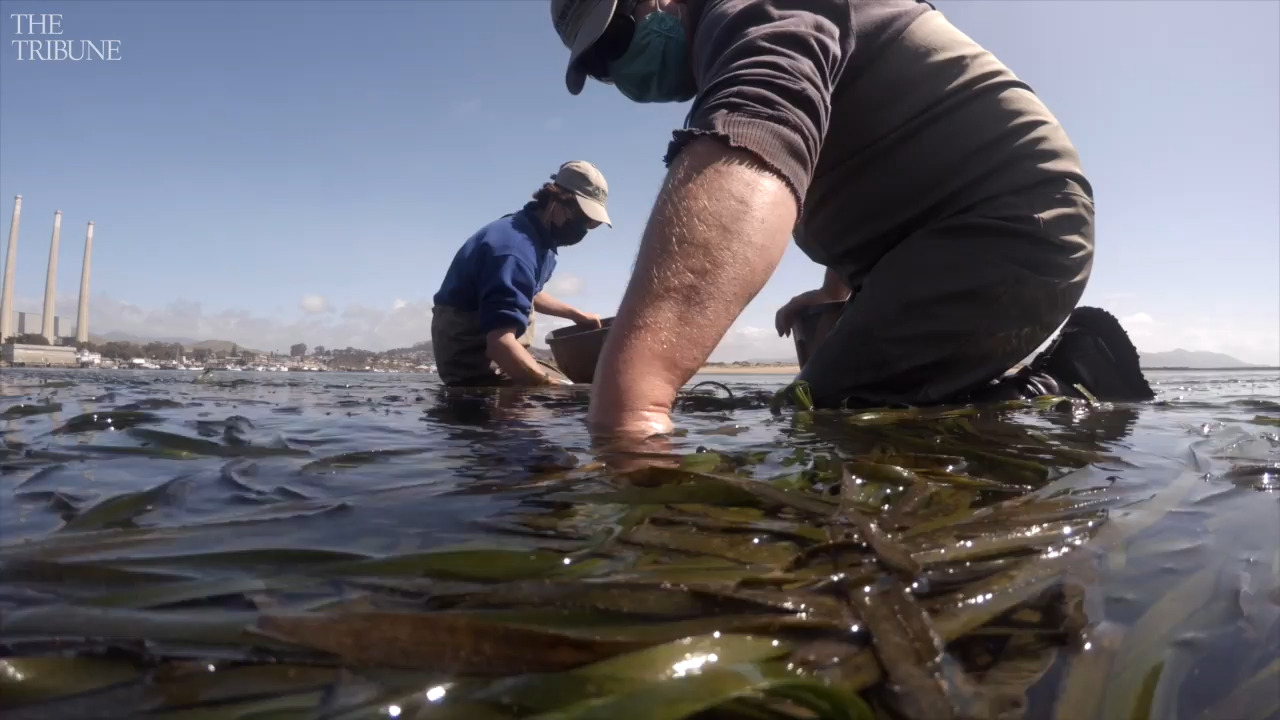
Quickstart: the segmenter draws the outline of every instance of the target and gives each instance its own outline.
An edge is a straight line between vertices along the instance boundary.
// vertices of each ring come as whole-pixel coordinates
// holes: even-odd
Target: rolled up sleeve
[[[487,260],[483,265],[479,285],[479,312],[482,331],[486,333],[503,328],[511,328],[516,336],[521,336],[527,328],[532,307],[532,299],[535,293],[535,279],[533,270],[524,262],[512,255],[498,255]]]
[[[708,0],[696,27],[693,64],[699,92],[684,129],[675,131],[664,160],[669,166],[686,144],[701,136],[717,136],[732,147],[749,151],[787,182],[801,210],[828,127],[832,93],[852,49],[851,3],[846,0]]]

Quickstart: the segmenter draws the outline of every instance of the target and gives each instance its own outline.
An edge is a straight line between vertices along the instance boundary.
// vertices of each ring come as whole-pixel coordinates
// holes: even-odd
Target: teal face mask
[[[609,79],[624,96],[636,102],[682,102],[695,97],[697,89],[691,75],[687,40],[683,26],[676,15],[664,12],[652,12],[637,24],[635,32],[627,51],[620,57],[609,64]]]

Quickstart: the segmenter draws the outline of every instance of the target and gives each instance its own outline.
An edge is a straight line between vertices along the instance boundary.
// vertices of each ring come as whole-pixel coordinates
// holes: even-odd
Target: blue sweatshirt
[[[556,266],[558,252],[535,215],[537,204],[531,201],[518,212],[501,218],[485,226],[467,240],[456,254],[434,299],[434,304],[452,307],[461,311],[478,313],[482,333],[509,326],[517,337],[525,333],[532,310],[532,300],[550,278]]]

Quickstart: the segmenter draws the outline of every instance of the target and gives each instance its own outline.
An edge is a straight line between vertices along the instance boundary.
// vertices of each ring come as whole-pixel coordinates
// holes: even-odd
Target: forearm
[[[546,374],[525,347],[520,344],[512,330],[505,329],[490,332],[487,338],[487,356],[511,379],[522,384],[541,384],[546,379]]]
[[[592,417],[607,424],[620,413],[668,412],[678,389],[701,367],[747,303],[758,293],[781,259],[796,221],[796,202],[783,181],[764,169],[747,153],[731,150],[712,138],[691,142],[673,163],[645,231],[629,285],[600,358],[592,400]]]
[[[825,271],[823,284],[821,288],[821,295],[823,300],[834,302],[847,300],[851,294],[851,290],[848,286],[844,279],[835,269],[828,267]]]
[[[532,303],[535,311],[547,315],[572,320],[577,318],[579,313],[577,309],[551,296],[545,292],[541,292],[534,296]]]

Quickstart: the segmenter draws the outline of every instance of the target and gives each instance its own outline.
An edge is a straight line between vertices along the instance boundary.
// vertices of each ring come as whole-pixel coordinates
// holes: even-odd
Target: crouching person
[[[593,228],[611,224],[606,208],[607,184],[601,172],[588,162],[566,162],[520,211],[501,217],[480,229],[458,250],[433,301],[432,342],[439,376],[447,386],[472,386],[568,384],[568,380],[548,372],[528,351],[533,338],[533,312],[564,318],[577,324],[599,326],[600,318],[557,300],[543,290],[556,268],[559,249],[580,243]]]

